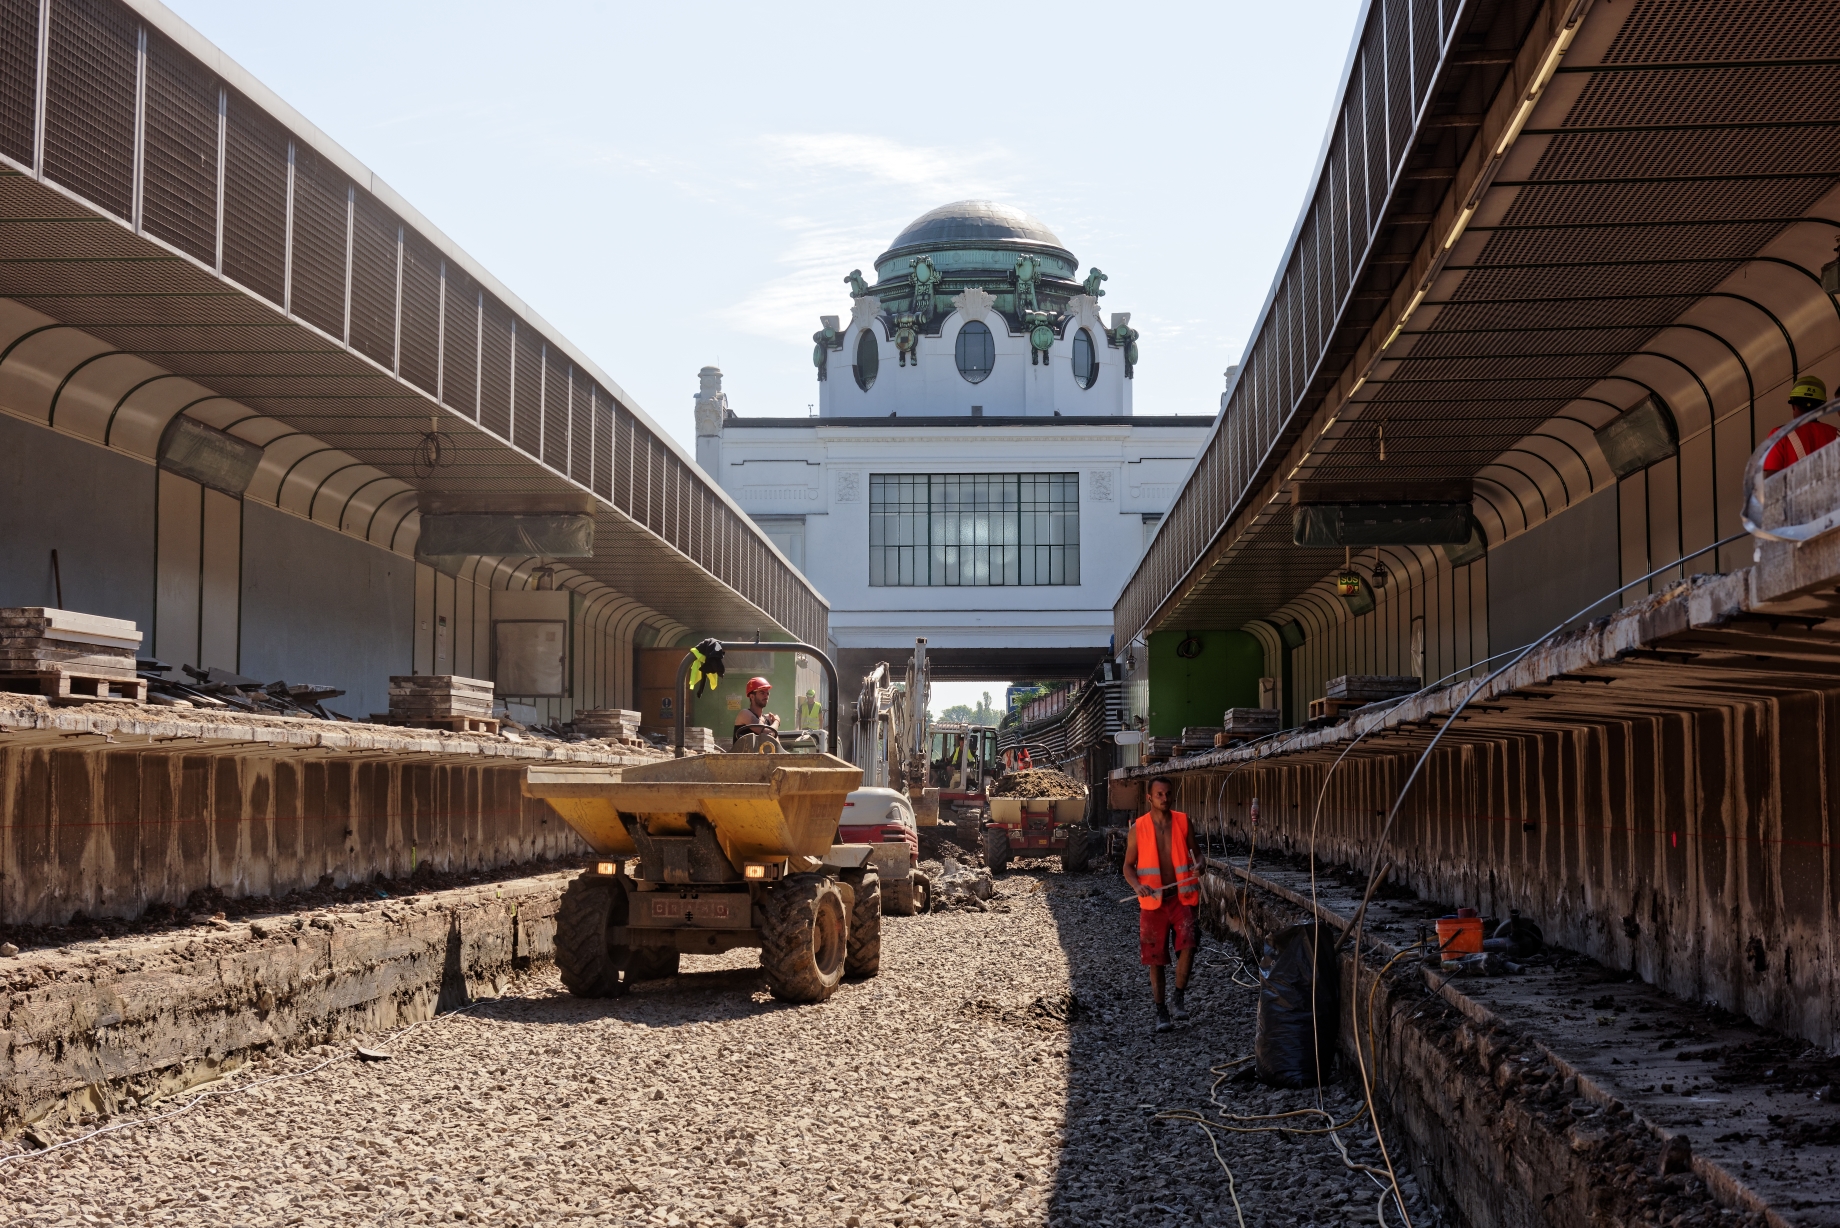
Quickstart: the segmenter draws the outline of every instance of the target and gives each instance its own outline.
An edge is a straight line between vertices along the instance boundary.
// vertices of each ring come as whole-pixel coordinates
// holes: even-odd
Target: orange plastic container
[[[1481,918],[1474,909],[1460,908],[1456,915],[1439,918],[1436,923],[1440,948],[1445,958],[1468,954],[1475,954],[1483,951],[1483,927]]]

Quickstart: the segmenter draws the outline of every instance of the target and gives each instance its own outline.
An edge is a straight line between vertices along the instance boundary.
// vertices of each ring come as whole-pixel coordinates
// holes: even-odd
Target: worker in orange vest
[[[1151,810],[1136,819],[1124,848],[1123,873],[1140,906],[1140,958],[1149,969],[1155,1009],[1155,1032],[1172,1030],[1175,1022],[1189,1019],[1184,997],[1197,944],[1196,920],[1199,901],[1200,863],[1191,844],[1187,814],[1168,809],[1173,782],[1161,776],[1150,781],[1146,791]],[[1164,971],[1172,938],[1177,957],[1174,990],[1166,1007]]]
[[[1777,442],[1765,457],[1763,471],[1766,476],[1785,469],[1840,437],[1840,431],[1817,419],[1803,424]],[[1798,416],[1820,407],[1828,400],[1824,382],[1811,374],[1799,377],[1788,398],[1794,414]]]

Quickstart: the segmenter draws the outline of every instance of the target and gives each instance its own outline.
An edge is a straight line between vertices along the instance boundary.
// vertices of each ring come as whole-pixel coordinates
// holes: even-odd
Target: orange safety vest
[[[1137,897],[1140,907],[1146,910],[1160,908],[1162,901],[1162,893],[1165,885],[1162,881],[1153,815],[1147,812],[1135,820],[1137,863],[1135,871],[1139,883],[1152,889],[1155,895]],[[1186,905],[1197,905],[1200,900],[1198,867],[1189,862],[1188,819],[1184,812],[1172,811],[1170,834],[1178,901]]]

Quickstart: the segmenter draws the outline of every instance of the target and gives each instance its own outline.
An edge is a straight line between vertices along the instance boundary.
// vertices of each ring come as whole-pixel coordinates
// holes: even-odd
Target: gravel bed
[[[882,976],[846,986],[826,1005],[790,1008],[768,998],[752,951],[686,959],[684,973],[613,1001],[574,1000],[547,969],[516,982],[504,997],[373,1043],[395,1057],[366,1063],[329,1049],[251,1064],[218,1087],[236,1088],[329,1062],[311,1073],[204,1100],[181,1116],[10,1163],[21,1143],[0,1143],[0,1198],[13,1224],[328,1225],[472,1221],[504,1225],[895,1225],[1236,1225],[1226,1177],[1199,1127],[1153,1119],[1159,1109],[1209,1108],[1210,1068],[1250,1052],[1255,998],[1231,948],[1206,943],[1189,1000],[1196,1019],[1171,1035],[1152,1036],[1147,980],[1136,961],[1135,908],[1108,877],[1028,872],[999,880],[1004,911],[886,919]],[[1326,1137],[1219,1134],[1247,1225],[1372,1223],[1379,1189],[1368,1175],[1348,1171]],[[1229,1079],[1218,1094],[1239,1113],[1313,1106],[1316,1092],[1272,1091]],[[1341,1133],[1352,1155],[1372,1159],[1371,1134],[1356,1126]],[[1356,1101],[1337,1087],[1323,1101],[1341,1119]],[[190,1102],[195,1091],[127,1116],[154,1116]],[[92,1123],[46,1132],[52,1142],[83,1134]],[[1414,1198],[1414,1223],[1436,1222]]]

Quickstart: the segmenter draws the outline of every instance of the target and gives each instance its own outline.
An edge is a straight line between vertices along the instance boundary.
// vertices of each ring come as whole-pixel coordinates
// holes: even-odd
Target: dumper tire
[[[881,889],[882,901],[882,911],[884,916],[912,916],[916,913],[913,879],[914,875],[910,875],[900,879],[883,880]]]
[[[1060,855],[1060,866],[1064,873],[1083,873],[1089,868],[1091,857],[1091,849],[1088,830],[1083,827],[1075,827],[1068,830],[1066,844]]]
[[[768,894],[762,936],[761,963],[772,995],[782,1001],[805,1004],[823,1002],[833,994],[844,977],[850,926],[838,881],[819,873],[788,876]]]
[[[659,947],[633,948],[629,957],[624,979],[628,985],[641,981],[661,979],[676,975],[680,965],[680,952],[675,949]]]
[[[1000,874],[1006,870],[1011,856],[1011,850],[1008,829],[993,826],[984,829],[984,852],[986,865],[993,875]]]
[[[575,878],[566,888],[558,905],[554,943],[555,959],[563,984],[575,997],[596,998],[620,996],[627,991],[627,983],[622,974],[630,958],[630,948],[612,945],[609,940],[611,928],[626,924],[627,896],[618,878],[598,875],[590,871]]]
[[[922,872],[916,871],[911,875],[909,893],[913,911],[910,915],[923,915],[930,911],[932,900],[932,884],[929,876]]]
[[[855,899],[851,914],[845,976],[851,979],[866,979],[876,976],[880,969],[882,904],[882,894],[879,875],[872,870],[859,878],[851,878]]]

